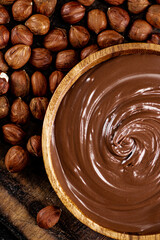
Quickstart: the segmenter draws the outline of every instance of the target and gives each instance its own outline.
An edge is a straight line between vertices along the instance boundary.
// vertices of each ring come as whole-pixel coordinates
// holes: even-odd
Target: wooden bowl
[[[154,44],[142,43],[131,43],[127,44],[123,44],[115,46],[110,47],[97,52],[91,55],[82,61],[73,68],[64,78],[56,90],[51,100],[48,108],[46,114],[43,126],[42,139],[42,146],[44,162],[47,174],[51,184],[60,199],[63,203],[73,215],[83,223],[95,231],[112,238],[118,239],[129,240],[133,239],[134,240],[149,240],[153,239],[157,240],[160,239],[160,234],[152,235],[141,235],[139,236],[135,235],[131,235],[110,230],[99,225],[94,222],[85,215],[65,193],[62,188],[58,180],[52,164],[51,155],[51,150],[52,128],[56,115],[57,111],[62,100],[64,96],[71,87],[79,78],[83,74],[88,70],[97,65],[105,61],[117,56],[133,54],[138,53],[148,53],[152,54],[152,53],[160,55],[160,46]]]

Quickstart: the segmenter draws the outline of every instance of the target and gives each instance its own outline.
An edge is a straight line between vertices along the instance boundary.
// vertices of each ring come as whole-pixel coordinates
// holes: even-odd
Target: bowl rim
[[[43,159],[47,175],[52,186],[58,196],[67,209],[80,221],[87,226],[93,230],[99,233],[114,239],[133,240],[149,240],[153,239],[160,240],[160,234],[144,235],[137,235],[117,232],[101,226],[93,221],[84,214],[76,205],[64,191],[60,184],[58,180],[52,164],[51,154],[50,154],[52,135],[52,128],[56,115],[57,111],[62,100],[65,94],[78,79],[80,76],[93,67],[101,63],[117,56],[134,54],[138,53],[141,54],[145,53],[156,54],[160,55],[160,46],[154,44],[148,43],[126,43],[109,47],[92,54],[80,62],[73,68],[69,72],[63,79],[57,88],[52,97],[49,104],[45,117],[43,125],[42,136],[42,145]]]

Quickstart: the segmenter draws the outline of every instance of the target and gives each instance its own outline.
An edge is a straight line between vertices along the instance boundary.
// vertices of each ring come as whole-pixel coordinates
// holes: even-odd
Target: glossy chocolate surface
[[[58,110],[53,128],[52,149],[51,149],[53,165],[55,170],[56,175],[63,189],[70,198],[84,214],[95,222],[102,226],[116,231],[143,234],[160,233],[160,57],[155,55],[135,55],[123,56],[115,58],[97,66],[86,73],[73,85],[64,98]]]

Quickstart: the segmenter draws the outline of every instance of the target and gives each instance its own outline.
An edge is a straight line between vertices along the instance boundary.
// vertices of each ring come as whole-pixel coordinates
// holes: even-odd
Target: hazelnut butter
[[[139,234],[147,234],[160,233],[160,56],[145,54],[140,55],[132,55],[116,57],[93,68],[78,79],[76,83],[72,86],[63,99],[58,110],[53,127],[51,154],[53,166],[58,180],[64,191],[82,212],[89,218],[96,223],[104,227],[120,232]]]

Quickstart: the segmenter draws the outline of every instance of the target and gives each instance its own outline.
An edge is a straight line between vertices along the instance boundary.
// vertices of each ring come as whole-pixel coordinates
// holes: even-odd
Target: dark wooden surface
[[[0,240],[13,240],[17,239],[22,240],[78,240],[103,240],[110,239],[93,231],[81,223],[66,209],[58,198],[51,186],[46,175],[42,159],[38,159],[30,158],[30,164],[21,174],[10,174],[6,169],[4,163],[4,157],[10,145],[5,143],[3,139],[1,128],[2,125],[9,122],[9,117],[3,120],[0,120]],[[36,223],[36,216],[38,211],[46,205],[52,205],[52,204],[60,206],[62,210],[62,214],[59,222],[56,226],[49,230],[44,230],[39,228]],[[55,27],[64,27],[68,32],[70,25],[63,22],[60,16],[60,9],[63,3],[70,1],[68,0],[58,0],[58,2],[55,13],[51,19],[51,30]],[[27,132],[27,138],[33,134],[40,134],[42,126],[42,123],[31,118],[30,123],[24,128]],[[93,8],[98,8],[106,11],[108,7],[104,0],[95,0],[95,2],[91,7],[87,7],[87,12]],[[139,18],[145,18],[145,13],[134,16],[131,16],[131,21],[129,26],[124,34],[125,38],[125,43],[129,41],[127,34],[129,28],[134,19]],[[43,36],[40,36],[35,37],[33,47],[38,47],[42,46]],[[25,67],[25,69],[30,76],[35,71],[28,63]],[[54,63],[44,74],[48,77],[51,72],[55,70]],[[10,23],[7,25],[8,29],[12,29],[17,24],[12,18]],[[90,32],[91,34],[91,38],[89,44],[96,43],[96,35]],[[87,13],[83,20],[77,24],[86,26],[87,20]],[[14,98],[15,97],[9,95],[8,96],[11,104]],[[24,100],[29,103],[31,95]],[[123,6],[126,10],[127,7],[126,2]],[[11,12],[11,7],[7,7],[10,12]],[[53,59],[55,59],[56,54],[53,54]],[[70,44],[67,48],[71,48]],[[11,42],[8,47],[8,49],[11,45]],[[51,97],[51,96],[48,92],[48,96]],[[8,72],[11,74],[12,70]]]

